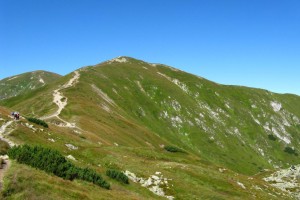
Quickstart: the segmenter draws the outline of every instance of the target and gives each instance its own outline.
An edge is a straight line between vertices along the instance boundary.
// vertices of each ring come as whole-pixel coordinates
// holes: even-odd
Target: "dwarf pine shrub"
[[[128,184],[129,184],[129,180],[127,176],[122,172],[114,169],[109,169],[105,172],[107,173],[105,174],[111,178],[123,183]]]
[[[274,141],[278,140],[277,139],[274,135],[270,134],[269,133],[268,137],[270,140]]]
[[[110,188],[110,185],[97,173],[93,170],[88,168],[79,168],[69,161],[62,155],[57,151],[49,148],[45,148],[40,146],[34,146],[25,145],[21,146],[13,147],[8,150],[8,156],[13,159],[20,163],[29,165],[30,166],[42,170],[46,172],[68,180],[80,179],[86,181],[91,182],[101,187],[108,189]]]
[[[295,149],[294,149],[290,147],[285,147],[284,152],[291,154],[295,154],[293,155],[298,156],[298,154]]]
[[[175,152],[180,152],[185,153],[185,151],[177,147],[173,146],[165,146],[164,149],[170,152],[177,153]]]
[[[46,128],[48,128],[48,124],[44,121],[36,118],[27,118],[27,120],[31,122],[42,126]]]

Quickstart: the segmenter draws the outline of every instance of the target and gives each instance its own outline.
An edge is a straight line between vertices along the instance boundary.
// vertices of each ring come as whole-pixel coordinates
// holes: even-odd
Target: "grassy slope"
[[[33,90],[41,87],[47,84],[51,83],[55,81],[62,76],[59,75],[51,72],[41,71],[42,70],[39,71],[29,72],[0,80],[0,99],[4,99],[19,95]]]
[[[33,132],[22,126],[22,121],[16,124],[16,131],[13,132],[12,138],[18,138],[30,144],[41,144],[59,150],[65,155],[71,154],[78,160],[75,164],[81,166],[88,166],[93,168],[103,175],[107,168],[115,168],[123,170],[129,170],[141,177],[148,177],[158,171],[162,172],[164,176],[172,179],[169,183],[173,186],[166,190],[168,195],[173,195],[178,199],[251,199],[255,194],[258,199],[265,199],[268,197],[267,193],[276,194],[273,190],[266,188],[261,180],[249,180],[247,176],[240,175],[228,170],[223,173],[219,172],[219,167],[215,166],[200,159],[196,156],[188,154],[174,154],[158,149],[147,147],[130,147],[101,145],[94,148],[88,145],[89,142],[73,133],[63,129],[60,130],[53,126],[48,130]],[[129,186],[124,185],[107,178],[112,184],[112,190],[108,191],[85,182],[79,181],[70,182],[47,174],[43,172],[14,162],[10,171],[5,180],[4,190],[2,193],[4,199],[83,199],[163,199],[156,196],[137,184],[131,182]],[[77,151],[68,150],[65,146],[67,142],[76,145],[76,142],[82,144]],[[246,191],[237,185],[238,181],[244,184],[248,189]],[[254,185],[262,188],[262,192],[253,188]],[[47,139],[53,137],[56,141],[54,144]],[[279,199],[285,199],[281,196],[278,196]]]
[[[75,122],[85,131],[80,135],[70,129],[62,128],[51,125],[49,131],[33,133],[27,128],[20,125],[12,134],[12,138],[22,143],[41,144],[57,149],[66,155],[72,154],[79,161],[77,165],[90,166],[103,173],[105,169],[113,167],[123,170],[129,170],[143,177],[147,177],[159,170],[167,177],[172,178],[174,186],[167,190],[167,194],[171,194],[178,198],[200,199],[251,199],[255,195],[262,199],[267,199],[270,192],[259,179],[248,180],[248,176],[235,173],[254,174],[265,168],[274,167],[267,160],[272,159],[275,164],[297,163],[297,156],[286,154],[283,150],[286,145],[279,140],[271,141],[261,125],[256,124],[248,112],[256,117],[265,113],[265,117],[258,118],[261,124],[274,121],[276,127],[276,119],[271,119],[271,115],[281,119],[281,115],[274,112],[270,106],[270,101],[279,101],[289,113],[299,116],[299,97],[290,95],[278,95],[262,90],[230,86],[222,86],[180,71],[175,71],[162,65],[152,66],[141,61],[131,59],[126,63],[103,63],[95,67],[89,67],[80,71],[81,77],[76,87],[69,88],[62,91],[68,98],[68,105],[61,114],[64,119]],[[56,106],[52,104],[52,91],[57,88],[59,84],[65,84],[72,76],[71,74],[62,78],[56,83],[35,91],[24,96],[7,100],[3,104],[18,110],[27,115],[41,116],[55,111]],[[148,198],[158,198],[135,183],[130,190],[124,186],[115,182],[117,190],[134,191],[134,195],[138,195]],[[186,150],[190,154],[171,154],[158,147],[162,144],[174,144]],[[293,134],[292,145],[298,148],[299,134],[299,126],[295,123],[288,128],[288,132]],[[116,104],[107,103],[92,86],[102,89]],[[80,148],[71,152],[64,144],[70,143]],[[121,194],[113,189],[109,194],[116,198]],[[237,181],[242,182],[247,188],[247,192],[237,185]],[[175,123],[171,118],[180,117],[182,123]],[[179,86],[170,81],[166,76],[179,81]],[[241,136],[235,136],[233,128],[238,128]],[[219,168],[230,168],[224,173],[220,173]],[[262,148],[266,156],[261,156],[258,148]],[[91,195],[105,192],[92,190]],[[212,116],[212,111],[218,113],[218,119]],[[28,173],[38,173],[28,167]],[[254,189],[255,185],[263,189],[262,191]],[[25,189],[28,181],[23,177]],[[18,191],[11,195],[19,195],[23,192]],[[49,142],[49,138],[55,139],[55,143]],[[39,181],[35,181],[35,187],[39,187]],[[164,118],[163,111],[167,112],[168,116]],[[50,181],[54,188],[59,186]],[[110,112],[105,111],[104,107],[109,108]],[[216,112],[220,108],[225,112]],[[12,174],[18,169],[12,168]],[[10,183],[7,188],[14,187]],[[251,108],[254,103],[257,108]],[[22,177],[27,174],[17,174]],[[188,88],[184,92],[181,88]],[[34,195],[40,193],[35,190]],[[163,73],[164,77],[156,72]]]
[[[272,101],[281,101],[282,95],[273,94],[267,91],[242,87],[228,86],[222,86],[180,71],[175,71],[164,66],[153,67],[141,61],[135,60],[125,63],[105,63],[93,68],[89,68],[82,73],[82,91],[90,91],[83,94],[89,94],[89,101],[94,105],[101,104],[101,98],[95,96],[88,84],[94,84],[117,103],[119,112],[124,114],[126,118],[131,118],[172,143],[180,146],[209,160],[242,173],[253,174],[264,168],[273,167],[267,161],[271,159],[280,166],[280,160],[284,163],[297,163],[298,158],[293,155],[289,155],[282,151],[287,144],[279,140],[275,141],[268,140],[268,136],[263,127],[266,122],[273,123],[270,128],[280,125],[282,118],[281,114],[275,113],[270,105]],[[285,128],[293,135],[291,147],[299,148],[299,130],[296,123],[290,120],[291,126]],[[293,115],[300,116],[297,111],[300,107],[299,101],[294,100],[293,107],[283,101],[283,107],[288,113],[288,119]],[[172,79],[177,79],[181,87],[187,88],[186,92],[164,77],[156,72],[162,73]],[[177,123],[171,119],[178,116],[183,123]],[[262,125],[256,124],[251,115],[258,119]],[[237,127],[241,135],[237,136],[233,131]],[[264,151],[265,157],[261,156],[258,147]],[[167,111],[168,117],[162,117],[163,111]],[[218,118],[212,117],[212,112],[218,113]],[[289,101],[289,96],[285,96],[285,101]],[[195,118],[201,121],[198,125]],[[142,91],[137,82],[143,87]],[[205,115],[200,119],[199,114]],[[250,108],[253,104],[257,108]],[[228,109],[225,104],[229,105]]]

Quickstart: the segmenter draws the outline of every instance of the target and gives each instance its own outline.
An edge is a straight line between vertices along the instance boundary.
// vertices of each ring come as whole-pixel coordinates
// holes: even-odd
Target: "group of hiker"
[[[19,112],[12,112],[11,114],[14,118],[15,120],[19,120],[20,119],[20,115]]]

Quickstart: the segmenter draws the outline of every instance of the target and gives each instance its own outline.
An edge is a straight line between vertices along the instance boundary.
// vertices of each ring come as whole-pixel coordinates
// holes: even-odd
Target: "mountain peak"
[[[116,57],[112,59],[107,61],[107,62],[111,63],[115,62],[122,63],[126,63],[132,61],[136,61],[145,62],[143,61],[138,59],[132,58],[134,57],[124,56],[119,56],[117,57]]]
[[[109,61],[110,62],[116,62],[123,63],[128,62],[128,57],[123,56],[119,56],[119,57],[114,58]]]

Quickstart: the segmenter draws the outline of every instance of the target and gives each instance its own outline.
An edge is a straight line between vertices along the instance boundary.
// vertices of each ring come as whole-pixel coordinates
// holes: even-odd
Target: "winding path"
[[[70,123],[66,121],[59,117],[60,114],[67,104],[67,97],[66,97],[62,94],[61,90],[64,89],[74,86],[78,81],[80,77],[80,75],[78,71],[74,71],[75,75],[64,85],[53,91],[53,103],[54,103],[58,106],[58,110],[54,113],[50,115],[39,118],[43,120],[44,120],[52,118],[57,118],[63,122],[64,122],[64,125],[60,125],[64,127],[76,128],[76,126],[74,123]]]
[[[14,121],[9,121],[5,123],[0,127],[0,140],[7,142],[11,148],[12,147],[16,145],[16,144],[7,138],[5,138],[5,135],[8,135],[4,133],[6,132],[7,127],[11,125]],[[10,161],[9,159],[5,159],[5,164],[4,164],[2,169],[0,169],[0,190],[2,190],[2,186],[3,178],[5,174],[5,173],[8,169],[10,166]]]
[[[4,134],[5,134],[6,130],[6,128],[12,124],[13,122],[14,121],[9,121],[5,123],[0,127],[0,140],[7,142],[11,148],[12,147],[16,145],[16,144],[7,138],[6,138]]]

